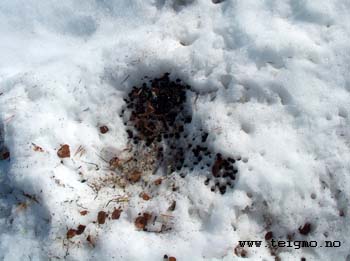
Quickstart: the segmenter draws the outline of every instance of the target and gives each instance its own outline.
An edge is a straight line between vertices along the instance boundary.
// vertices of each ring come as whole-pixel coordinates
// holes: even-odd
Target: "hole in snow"
[[[347,118],[348,116],[347,110],[343,107],[340,107],[338,110],[338,115],[343,118]]]
[[[212,0],[212,3],[217,4],[224,2],[226,0]]]
[[[195,0],[173,0],[173,2],[172,6],[174,10],[178,12],[179,11],[184,7],[189,5],[195,2]]]
[[[179,37],[180,39],[179,41],[181,45],[185,46],[189,46],[193,44],[199,37],[199,35],[194,33],[184,33]]]
[[[220,81],[225,88],[226,89],[228,88],[230,83],[231,83],[232,79],[232,76],[230,75],[223,75],[220,77]]]
[[[247,122],[242,122],[241,127],[241,128],[245,133],[250,134],[253,132],[254,132],[254,127],[251,123]]]

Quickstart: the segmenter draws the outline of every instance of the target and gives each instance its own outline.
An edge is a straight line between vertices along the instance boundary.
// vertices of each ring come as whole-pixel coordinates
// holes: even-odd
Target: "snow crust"
[[[10,150],[10,160],[0,161],[0,260],[162,260],[164,254],[183,260],[239,260],[234,251],[240,240],[264,240],[265,234],[272,230],[276,239],[286,240],[292,234],[295,240],[337,240],[343,244],[338,248],[280,248],[276,253],[281,260],[350,260],[349,222],[350,172],[350,73],[350,2],[346,0],[313,1],[309,0],[227,0],[222,2],[206,0],[93,0],[80,1],[2,0],[0,4],[0,110],[1,146]],[[119,113],[124,103],[123,98],[134,84],[140,84],[143,76],[157,77],[168,71],[172,77],[180,77],[201,94],[193,101],[195,121],[212,132],[211,144],[216,150],[243,159],[239,163],[239,177],[235,188],[223,195],[209,191],[199,168],[182,179],[175,173],[170,177],[180,188],[175,192],[165,189],[149,201],[144,201],[138,196],[142,189],[136,185],[127,192],[105,181],[112,176],[104,158],[119,154],[126,147],[127,136]],[[170,219],[172,231],[161,233],[136,231],[133,218],[140,212],[166,213],[171,200],[176,200],[177,206]],[[123,211],[119,220],[110,220],[103,225],[93,224],[100,210],[109,212],[120,205]],[[247,260],[276,260],[267,247],[247,249]],[[69,144],[72,156],[61,163],[56,153],[61,144]],[[83,234],[67,241],[67,230],[81,224],[88,226]],[[308,221],[314,226],[311,233],[303,237],[297,230]],[[108,202],[119,197],[128,197],[128,202]],[[107,125],[110,132],[101,135],[98,128]],[[96,240],[94,247],[85,240],[91,234]],[[92,180],[101,185],[97,194],[91,185]],[[80,146],[85,149],[84,155],[74,154]],[[43,152],[33,151],[34,144],[41,147]],[[88,210],[84,217],[79,213]]]

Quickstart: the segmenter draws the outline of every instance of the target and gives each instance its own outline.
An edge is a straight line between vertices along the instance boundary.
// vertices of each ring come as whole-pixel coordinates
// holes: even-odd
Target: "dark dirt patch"
[[[120,209],[114,209],[114,211],[112,213],[111,218],[114,220],[119,219],[122,212],[122,209],[118,208]]]
[[[69,145],[65,144],[64,145],[63,144],[57,152],[58,157],[63,158],[69,158],[70,156],[70,149]]]
[[[0,159],[2,160],[6,160],[10,158],[10,152],[8,151],[4,151],[1,155]]]
[[[107,213],[104,211],[99,211],[98,214],[97,218],[98,224],[104,224],[107,217]]]
[[[171,80],[169,73],[165,73],[162,77],[150,80],[138,87],[134,86],[125,99],[126,105],[123,109],[120,116],[124,118],[124,123],[127,127],[127,134],[136,156],[139,155],[139,151],[151,150],[156,152],[156,170],[163,167],[163,172],[167,174],[178,172],[182,178],[196,167],[210,173],[205,180],[204,184],[211,187],[211,191],[218,191],[222,194],[226,194],[227,188],[233,188],[235,183],[238,170],[235,164],[237,159],[230,157],[226,157],[220,153],[216,153],[210,148],[208,140],[211,134],[202,128],[193,128],[192,104],[188,101],[188,95],[192,92],[190,86],[184,83],[179,79]],[[133,161],[143,161],[139,157],[135,156]],[[139,179],[134,180],[136,183]]]
[[[76,231],[77,236],[78,235],[81,235],[85,230],[86,226],[84,225],[79,225]]]
[[[134,223],[136,228],[141,230],[145,230],[147,229],[147,225],[149,221],[151,218],[151,214],[147,213],[143,213],[142,215],[136,218]]]
[[[311,232],[312,228],[312,227],[311,223],[307,223],[309,222],[305,223],[302,227],[301,225],[298,230],[299,230],[299,233],[303,235],[307,235]]]
[[[104,134],[108,132],[109,130],[110,129],[106,126],[100,126],[100,128],[99,128],[101,133]]]

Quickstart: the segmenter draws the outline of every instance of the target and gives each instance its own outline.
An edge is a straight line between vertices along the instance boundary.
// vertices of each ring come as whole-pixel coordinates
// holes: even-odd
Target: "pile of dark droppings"
[[[156,157],[158,168],[163,168],[164,172],[168,174],[177,171],[183,179],[188,173],[198,167],[206,176],[204,184],[210,187],[211,191],[218,191],[224,195],[228,187],[233,189],[238,171],[235,165],[237,159],[230,157],[226,157],[219,153],[213,152],[208,145],[208,138],[211,134],[201,128],[193,128],[192,106],[187,96],[192,93],[190,86],[184,83],[180,79],[170,80],[170,73],[165,73],[162,77],[149,80],[140,86],[134,86],[124,100],[126,104],[122,111],[120,116],[123,117],[127,130],[129,141],[133,146],[134,151],[143,150],[157,150]],[[141,160],[135,157],[136,161]]]

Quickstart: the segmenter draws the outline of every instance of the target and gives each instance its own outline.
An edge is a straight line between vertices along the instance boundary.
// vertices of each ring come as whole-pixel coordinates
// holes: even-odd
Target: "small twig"
[[[108,163],[110,162],[108,161],[98,154],[96,153],[97,156],[105,162]]]
[[[126,196],[127,197],[120,197],[113,199],[109,200],[105,207],[106,207],[112,202],[120,203],[123,202],[128,202],[129,200],[130,199]]]
[[[78,207],[82,208],[83,209],[87,209],[85,210],[89,209],[84,207],[80,204],[78,203],[76,203]]]
[[[30,195],[24,192],[23,191],[23,196],[25,196],[25,197],[30,199],[31,200],[32,200],[37,203],[40,204],[38,200],[37,200],[35,196]]]
[[[43,151],[42,147],[39,146],[34,143],[32,143],[33,148],[34,146],[33,150],[37,152],[44,152],[44,149]]]
[[[123,84],[130,76],[131,75],[127,75],[127,77],[119,84]]]
[[[37,203],[40,204],[38,200],[37,200],[35,196],[28,194],[24,192],[22,192],[24,196]]]
[[[81,161],[87,164],[94,165],[96,167],[96,171],[98,171],[100,169],[98,165],[94,163],[83,161]]]
[[[79,146],[74,155],[74,157],[78,154],[80,153],[80,158],[86,151],[82,145],[79,145]]]
[[[124,161],[123,164],[127,164],[129,162],[133,160],[133,157],[130,157],[130,158]]]
[[[197,110],[197,101],[199,97],[199,94],[197,93],[196,92],[196,96],[194,100],[194,106]]]
[[[166,214],[159,214],[162,216],[170,218],[174,218],[174,216]]]
[[[10,122],[15,116],[15,114],[11,116],[4,120],[5,122],[6,123]]]

